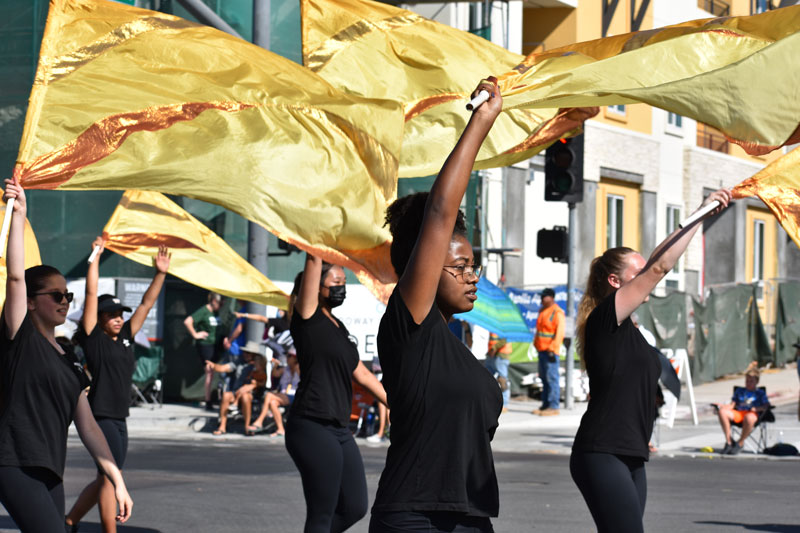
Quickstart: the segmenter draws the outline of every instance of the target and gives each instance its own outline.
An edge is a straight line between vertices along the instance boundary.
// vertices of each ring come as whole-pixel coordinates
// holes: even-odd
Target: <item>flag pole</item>
[[[481,90],[478,95],[467,103],[466,108],[468,111],[472,111],[488,100],[490,96],[489,92],[485,90]]]
[[[93,263],[97,256],[100,250],[100,246],[94,246],[93,250],[88,259],[87,262],[89,264]]]
[[[720,206],[720,202],[715,200],[688,217],[679,225],[680,228],[684,228],[689,226],[709,213]]]
[[[5,244],[9,229],[14,206],[15,198],[10,198],[6,205],[6,209],[4,219],[3,218],[2,230],[0,230],[0,243],[3,243],[0,246],[0,258],[4,257],[5,249]]]

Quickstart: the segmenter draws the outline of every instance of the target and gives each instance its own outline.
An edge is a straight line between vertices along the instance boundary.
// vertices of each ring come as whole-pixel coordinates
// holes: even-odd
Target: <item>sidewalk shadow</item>
[[[117,524],[117,530],[121,533],[163,533],[159,530],[150,528],[133,526],[129,526],[122,524]],[[102,532],[102,528],[99,523],[89,522],[80,522],[80,531],[87,533],[97,533]],[[18,531],[18,528],[14,521],[8,516],[0,516],[0,530]]]
[[[696,524],[725,526],[740,527],[744,530],[749,531],[759,531],[775,533],[800,533],[800,525],[776,524],[767,523],[765,524],[749,524],[738,522],[716,521],[695,521]]]

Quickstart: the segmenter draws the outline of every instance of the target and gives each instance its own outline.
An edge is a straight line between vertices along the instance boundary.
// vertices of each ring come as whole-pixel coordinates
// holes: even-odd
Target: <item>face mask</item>
[[[329,295],[327,299],[327,302],[331,309],[340,306],[344,302],[346,295],[346,285],[337,285],[329,287]]]

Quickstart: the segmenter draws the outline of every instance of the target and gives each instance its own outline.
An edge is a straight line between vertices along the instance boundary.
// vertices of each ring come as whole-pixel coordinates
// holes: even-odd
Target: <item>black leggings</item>
[[[344,531],[366,515],[368,501],[365,472],[358,448],[349,430],[326,422],[294,415],[289,418],[286,427],[286,448],[300,472],[307,509],[304,533],[327,533]]]
[[[373,511],[369,526],[369,533],[432,533],[436,532],[449,533],[494,533],[490,518],[468,516],[464,513],[433,511],[413,511],[377,512]]]
[[[644,459],[641,458],[603,453],[573,451],[570,460],[570,471],[573,479],[580,490],[588,506],[599,533],[643,533],[643,517],[647,493]]]
[[[124,465],[127,453],[128,445],[128,438],[127,427],[125,419],[98,417],[96,421],[104,435],[109,447],[117,467],[121,470]]]
[[[22,533],[50,533],[64,530],[64,520],[65,500],[62,480],[54,473],[48,469],[41,467],[30,467],[0,466],[0,500]]]

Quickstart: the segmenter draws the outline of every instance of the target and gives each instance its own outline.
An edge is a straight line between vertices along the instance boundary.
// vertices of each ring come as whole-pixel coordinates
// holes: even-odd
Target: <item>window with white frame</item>
[[[609,112],[617,115],[624,116],[626,115],[626,106],[624,105],[612,105],[607,107],[607,108]]]
[[[677,205],[667,205],[666,220],[666,231],[667,235],[672,234],[675,230],[679,228],[681,221],[681,207]],[[675,265],[671,273],[680,273],[680,259]]]
[[[764,265],[764,244],[765,222],[762,220],[754,220],[753,235],[753,281],[763,281]]]
[[[623,240],[623,228],[624,222],[623,218],[624,210],[624,196],[609,194],[607,197],[606,243],[606,249],[622,246]]]
[[[676,113],[668,112],[667,115],[667,121],[665,130],[666,132],[678,135],[682,135],[683,132],[682,127],[682,116]]]

